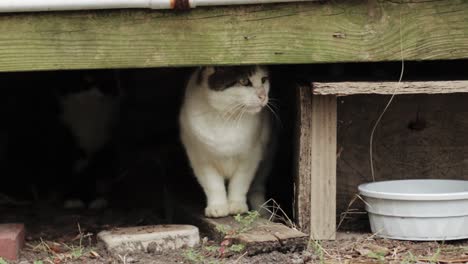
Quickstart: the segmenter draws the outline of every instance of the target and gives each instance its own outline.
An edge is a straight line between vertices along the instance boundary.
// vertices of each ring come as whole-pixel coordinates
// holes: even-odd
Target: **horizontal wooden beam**
[[[468,93],[468,81],[429,81],[427,82],[348,82],[325,82],[327,83],[317,82],[313,83],[313,93],[317,95],[334,95],[341,96],[357,94],[381,94],[385,95],[394,94],[435,94],[458,93]]]
[[[199,8],[186,12],[135,10],[30,13],[26,14],[0,14],[0,71],[152,67],[204,65],[318,63],[349,62],[367,62],[401,60],[401,53],[406,60],[427,60],[468,58],[468,1],[459,0],[408,1],[344,0],[322,3],[318,2],[214,8]]]

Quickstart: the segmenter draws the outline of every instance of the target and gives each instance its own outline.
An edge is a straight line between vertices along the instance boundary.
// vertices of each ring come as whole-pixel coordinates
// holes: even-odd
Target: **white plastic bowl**
[[[363,184],[359,186],[360,195],[364,198],[371,226],[372,232],[381,237],[404,240],[432,241],[437,240],[468,239],[468,181],[454,180],[397,180],[395,181],[386,181]]]

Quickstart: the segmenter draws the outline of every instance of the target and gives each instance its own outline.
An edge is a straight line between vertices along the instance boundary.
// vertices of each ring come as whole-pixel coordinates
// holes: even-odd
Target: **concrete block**
[[[120,228],[107,231],[102,231],[98,234],[98,238],[105,243],[107,249],[114,252],[123,253],[136,251],[149,252],[160,252],[166,250],[171,250],[186,247],[193,247],[199,244],[199,231],[197,227],[189,225],[156,225],[152,226],[147,226]]]

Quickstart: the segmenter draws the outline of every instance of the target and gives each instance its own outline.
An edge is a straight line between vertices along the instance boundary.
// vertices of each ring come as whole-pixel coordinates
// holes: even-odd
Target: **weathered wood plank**
[[[359,94],[428,94],[464,93],[468,92],[468,81],[431,81],[429,82],[400,82],[402,83],[394,82],[329,82],[325,83],[315,82],[313,84],[313,94],[318,95],[334,95],[341,96]]]
[[[295,205],[295,215],[297,223],[303,232],[309,233],[311,238],[322,240],[335,238],[336,218],[336,131],[337,123],[336,96],[316,96],[312,95],[312,88],[307,86],[297,88],[297,102],[296,153]]]
[[[295,162],[296,160],[295,169],[295,202],[295,217],[297,225],[303,232],[308,233],[310,232],[310,206],[311,196],[310,192],[311,180],[311,175],[310,171],[311,165],[311,141],[310,143],[312,129],[311,125],[312,107],[312,92],[310,87],[298,87],[296,96],[297,102],[296,133]]]
[[[336,97],[332,95],[326,96],[312,96],[311,122],[311,135],[310,140],[311,156],[310,175],[311,173],[310,191],[311,195],[310,210],[310,234],[312,239],[318,239],[322,240],[335,238],[336,230],[336,152],[337,140],[336,136],[337,122],[337,112]]]
[[[309,238],[306,234],[279,223],[275,223],[262,218],[257,218],[247,226],[243,223],[236,221],[233,217],[215,218],[208,218],[203,216],[203,214],[188,210],[184,217],[191,222],[196,224],[204,233],[209,235],[211,239],[219,241],[230,239],[231,243],[244,245],[247,253],[251,255],[259,253],[264,253],[277,250],[284,251],[292,251],[306,249]]]
[[[263,253],[273,251],[291,251],[305,249],[309,240],[308,235],[300,231],[280,223],[272,222],[259,216],[249,217],[244,214],[239,221],[232,216],[221,218],[208,218],[204,216],[203,209],[193,204],[189,205],[180,201],[176,201],[175,219],[180,223],[189,223],[196,226],[211,239],[220,242],[227,239],[234,243],[244,245],[247,253],[250,254]]]
[[[0,71],[111,68],[246,64],[271,64],[337,62],[359,62],[400,60],[400,47],[406,60],[424,60],[468,58],[468,2],[463,0],[413,1],[401,4],[396,1],[330,1],[325,4],[305,3],[214,8],[201,8],[186,12],[132,10],[69,12],[25,14],[0,14]]]
[[[297,230],[288,227],[282,224],[271,222],[262,218],[258,218],[251,224],[247,230],[238,234],[230,235],[222,238],[224,239],[228,239],[235,243],[245,245],[246,250],[250,255],[269,252],[277,250],[284,251],[289,251],[302,250],[307,247],[308,237],[307,235]],[[218,237],[223,236],[223,234],[219,232],[221,225],[223,229],[237,230],[241,228],[241,224],[233,219],[233,217],[217,218],[206,218],[200,215],[199,214],[200,220],[206,224],[202,225],[207,228],[210,233],[218,233]]]

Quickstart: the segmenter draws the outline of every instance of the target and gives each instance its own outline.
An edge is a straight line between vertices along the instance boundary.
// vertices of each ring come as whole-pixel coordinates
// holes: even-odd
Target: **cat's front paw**
[[[248,206],[246,202],[232,201],[230,201],[229,204],[229,214],[234,215],[240,214],[244,213],[248,211]]]
[[[229,208],[228,204],[214,204],[216,205],[211,205],[206,207],[205,210],[205,216],[215,218],[224,217],[229,215]]]

